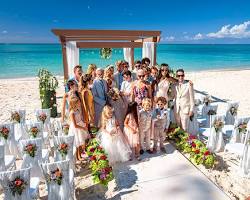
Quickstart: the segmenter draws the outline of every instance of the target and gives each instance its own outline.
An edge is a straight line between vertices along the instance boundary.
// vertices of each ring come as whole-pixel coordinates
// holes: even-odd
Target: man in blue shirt
[[[123,61],[117,61],[116,63],[116,67],[117,71],[114,75],[114,79],[116,83],[117,88],[118,88],[120,91],[123,80]]]
[[[76,65],[74,68],[74,77],[71,78],[67,81],[72,80],[74,81],[78,84],[79,81],[81,76],[82,76],[83,72],[82,70],[82,66],[80,65]],[[68,86],[66,84],[65,88],[65,92],[68,92],[69,90]]]

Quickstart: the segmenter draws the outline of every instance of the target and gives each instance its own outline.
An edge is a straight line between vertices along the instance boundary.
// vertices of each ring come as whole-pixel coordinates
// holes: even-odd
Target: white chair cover
[[[20,144],[23,157],[23,161],[21,167],[22,169],[26,168],[31,167],[31,176],[34,177],[42,177],[42,173],[39,166],[39,163],[44,162],[48,161],[47,160],[43,160],[42,157],[42,138],[35,138],[37,139],[20,140]],[[24,151],[25,147],[29,144],[31,144],[36,145],[37,151],[36,149],[35,155],[36,156],[32,157]]]
[[[50,125],[51,127],[50,119],[51,113],[51,109],[37,109],[36,111],[35,109],[35,114],[37,118],[37,122],[38,120],[40,123],[39,115],[43,113],[45,113],[47,117],[43,125],[43,131],[48,132],[50,133],[51,129]]]
[[[20,151],[19,151],[18,147],[18,143],[15,139],[14,132],[14,124],[12,123],[2,123],[4,124],[0,124],[0,130],[2,127],[6,127],[9,131],[9,134],[7,140],[5,138],[1,137],[0,138],[0,144],[4,144],[5,146],[5,154],[9,155],[9,154],[13,155],[17,157],[21,157]]]
[[[250,117],[246,117],[242,118],[236,118],[234,125],[234,128],[231,139],[230,138],[230,143],[243,143],[245,142],[245,138],[247,133],[247,131],[245,132],[244,133],[239,131],[239,125],[245,123],[247,124],[250,119]]]
[[[243,154],[240,164],[240,170],[243,174],[243,176],[250,178],[250,122],[249,120],[248,125],[246,137],[244,143],[244,147]]]
[[[25,127],[26,129],[26,135],[25,139],[32,139],[39,138],[43,138],[43,123],[41,122],[35,122],[29,121],[31,122],[27,122]],[[35,138],[31,133],[30,130],[32,127],[36,127],[38,128],[38,132]]]
[[[73,200],[74,198],[74,182],[72,178],[70,178],[69,164],[69,160],[65,160],[67,161],[62,161],[46,164],[41,164],[41,167],[43,171],[44,176],[47,177],[52,172],[58,169],[62,172],[63,176],[61,185],[58,185],[56,182],[52,181],[48,181],[48,179],[46,179],[46,183],[48,191],[48,200]]]
[[[192,121],[190,119],[189,122],[188,132],[193,135],[197,135],[199,131],[199,125],[197,119],[197,107],[195,107],[194,111],[194,115]]]
[[[224,150],[225,144],[224,142],[222,129],[217,131],[217,133],[215,129],[213,125],[210,129],[210,136],[209,136],[207,145],[208,149],[212,152],[219,152]],[[224,124],[225,122],[225,116],[223,115],[221,116],[217,115],[212,117],[212,124],[217,120],[221,120]]]
[[[239,102],[232,102],[228,103],[228,106],[226,112],[226,117],[225,124],[229,124],[233,125],[237,116],[237,111],[239,106]],[[232,115],[231,111],[230,111],[232,107],[236,109],[236,112]]]
[[[55,157],[55,161],[59,161],[68,160],[70,161],[70,165],[71,169],[74,169],[74,162],[75,162],[73,153],[74,141],[74,136],[56,136],[54,137]],[[60,147],[61,143],[62,144],[64,143],[68,145],[68,150],[67,155],[63,155],[59,152],[58,147]]]
[[[20,117],[20,123],[14,122],[14,130],[15,140],[17,141],[24,137],[25,135],[25,122],[26,110],[20,109],[15,110],[11,111],[11,113],[16,112],[18,112]]]
[[[210,122],[212,118],[213,115],[209,115],[209,112],[214,111],[216,113],[217,113],[218,105],[207,105],[209,106],[205,106],[203,107],[205,116],[206,118],[206,127],[210,127],[211,129],[211,124]]]
[[[14,156],[12,155],[7,155],[6,157],[5,152],[5,145],[0,145],[0,161],[1,159],[0,166],[0,171],[4,171],[9,170],[10,167],[13,167],[15,169],[16,167],[15,162],[16,160]]]
[[[0,175],[0,184],[2,185],[4,192],[4,200],[29,200],[33,199],[31,198],[29,190],[30,190],[30,168],[28,168],[26,169],[19,170],[13,171],[1,172]],[[19,177],[24,180],[27,184],[21,195],[17,195],[13,196],[9,187],[10,182],[16,178]]]
[[[66,50],[67,60],[68,68],[69,78],[72,78],[74,76],[74,72],[73,68],[77,65],[79,65],[79,48],[77,48],[76,41],[67,41],[66,44]]]

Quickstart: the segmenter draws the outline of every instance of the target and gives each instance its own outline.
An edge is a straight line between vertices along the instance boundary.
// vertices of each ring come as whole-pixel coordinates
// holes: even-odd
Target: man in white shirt
[[[123,77],[124,81],[123,81],[121,86],[121,90],[120,90],[122,94],[125,98],[127,100],[127,104],[128,103],[132,101],[131,97],[132,95],[132,82],[131,73],[130,71],[126,71],[124,72],[123,73]]]

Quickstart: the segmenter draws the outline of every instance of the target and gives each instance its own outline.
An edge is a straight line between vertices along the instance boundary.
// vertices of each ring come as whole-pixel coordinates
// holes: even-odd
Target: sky
[[[91,29],[152,30],[158,30],[162,31],[161,38],[161,43],[190,43],[195,44],[204,43],[208,44],[225,43],[246,43],[250,44],[250,0],[149,0],[139,1],[135,0],[108,0],[104,1],[98,0],[62,0],[58,1],[52,0],[0,0],[0,43],[58,43],[58,38],[52,34],[51,29],[54,28]]]

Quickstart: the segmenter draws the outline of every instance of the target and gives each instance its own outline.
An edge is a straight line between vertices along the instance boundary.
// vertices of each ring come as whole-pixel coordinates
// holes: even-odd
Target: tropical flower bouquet
[[[111,88],[108,92],[107,94],[109,98],[110,98],[114,101],[117,101],[120,97],[120,93],[118,89],[116,88]]]
[[[87,146],[86,152],[90,160],[90,166],[94,183],[99,183],[103,185],[107,186],[108,182],[112,180],[113,178],[112,168],[109,164],[106,154],[103,148],[99,145],[98,141],[95,138],[90,140]]]
[[[38,133],[39,133],[39,128],[36,126],[34,126],[30,128],[29,131],[30,135],[34,138],[36,138]]]
[[[43,112],[39,114],[38,119],[40,121],[44,124],[47,118],[47,117],[46,113]]]
[[[20,114],[16,111],[15,111],[11,113],[11,121],[15,122],[16,123],[20,123],[21,118]]]
[[[19,195],[21,195],[24,190],[25,190],[27,185],[28,185],[27,182],[26,182],[21,178],[19,176],[17,177],[12,181],[9,183],[9,187],[12,195],[14,196]]]
[[[168,137],[172,140],[176,142],[175,143],[178,149],[182,152],[189,155],[189,159],[195,164],[198,165],[202,164],[203,165],[207,168],[212,168],[214,165],[215,159],[215,155],[213,154],[207,149],[205,144],[199,140],[198,140],[196,136],[188,134],[180,128],[178,127],[170,133],[171,137]]]
[[[240,134],[241,133],[246,133],[247,129],[247,123],[245,122],[240,124],[239,124],[237,128],[238,128]]]
[[[69,131],[69,124],[63,124],[63,133],[66,135],[68,135]]]
[[[223,127],[224,126],[224,122],[222,120],[218,119],[213,122],[213,127],[214,127],[216,132],[220,131]]]
[[[10,132],[8,128],[4,126],[0,128],[0,136],[4,138],[6,141],[8,139],[9,133]]]
[[[65,157],[67,155],[69,147],[68,148],[68,144],[64,143],[60,144],[57,148],[62,157]]]
[[[212,102],[211,97],[210,95],[206,95],[203,99],[203,102],[201,102],[207,106]]]
[[[234,116],[237,114],[237,108],[233,106],[232,106],[229,111],[230,111],[231,115]]]
[[[25,146],[24,151],[25,153],[32,157],[35,157],[35,154],[37,150],[37,148],[35,144],[29,144]]]
[[[53,181],[54,182],[58,184],[59,185],[63,184],[62,183],[63,175],[62,171],[58,168],[56,170],[52,171],[48,174],[47,173],[47,177],[46,179],[48,183],[49,181],[49,183]]]

